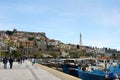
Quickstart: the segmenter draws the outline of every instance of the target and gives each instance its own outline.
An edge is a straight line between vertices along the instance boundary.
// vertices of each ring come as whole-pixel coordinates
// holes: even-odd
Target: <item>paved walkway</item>
[[[7,64],[7,69],[5,69],[4,70],[3,65],[1,62],[0,67],[0,80],[80,80],[80,79],[66,74],[50,68],[46,67],[42,65],[38,64],[32,66],[31,62],[26,60],[24,63],[20,64],[19,64],[16,62],[13,63],[13,68],[11,69],[9,68],[9,64]]]

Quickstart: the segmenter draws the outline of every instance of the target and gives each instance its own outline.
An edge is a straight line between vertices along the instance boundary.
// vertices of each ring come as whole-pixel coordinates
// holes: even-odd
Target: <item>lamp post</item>
[[[2,49],[0,45],[0,61],[2,57],[1,52]]]
[[[28,51],[30,43],[31,42],[26,41],[25,45],[26,44],[27,55],[26,53],[27,58],[28,56]]]
[[[8,56],[10,56],[10,43],[9,45],[10,41],[11,40],[8,40],[8,44],[7,49]]]

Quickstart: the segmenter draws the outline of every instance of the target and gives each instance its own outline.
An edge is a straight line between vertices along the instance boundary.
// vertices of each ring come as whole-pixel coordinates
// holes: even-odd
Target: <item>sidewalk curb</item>
[[[40,64],[36,63],[37,67],[38,65],[39,67],[44,69],[57,77],[58,77],[62,80],[83,80],[81,79],[67,74],[54,69],[48,67]]]

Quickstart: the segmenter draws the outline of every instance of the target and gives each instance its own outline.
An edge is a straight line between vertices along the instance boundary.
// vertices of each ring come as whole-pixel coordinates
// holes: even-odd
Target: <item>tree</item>
[[[8,30],[7,29],[6,34],[10,36],[13,35],[13,31],[10,31]]]
[[[8,53],[3,51],[1,51],[0,55],[1,53],[1,57],[5,57],[8,56]]]
[[[49,55],[54,56],[52,57],[57,58],[58,57],[58,53],[56,52],[50,52]]]
[[[76,46],[78,50],[80,47],[79,45]]]
[[[34,39],[34,37],[29,37],[28,40],[33,41]]]
[[[71,58],[75,58],[77,56],[75,54],[77,53],[72,52],[69,54]]]
[[[43,55],[41,54],[33,54],[29,57],[40,58],[42,58]]]
[[[23,57],[22,56],[22,54],[21,54],[16,51],[14,51],[9,55],[12,56],[15,58]]]

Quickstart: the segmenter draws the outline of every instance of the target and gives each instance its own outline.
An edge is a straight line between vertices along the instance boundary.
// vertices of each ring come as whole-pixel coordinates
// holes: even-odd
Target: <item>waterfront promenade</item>
[[[7,69],[5,69],[4,70],[3,65],[4,64],[0,63],[0,80],[80,80],[80,79],[73,76],[71,76],[62,72],[60,72],[58,71],[47,67],[39,64],[36,64],[32,66],[32,63],[30,61],[26,60],[24,63],[20,64],[19,64],[16,62],[13,63],[13,68],[11,69],[9,68],[9,64],[7,65]]]

